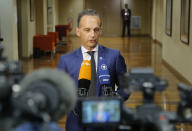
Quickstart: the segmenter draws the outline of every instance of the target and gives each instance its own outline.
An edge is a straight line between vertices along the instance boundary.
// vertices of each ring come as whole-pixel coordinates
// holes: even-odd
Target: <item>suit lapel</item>
[[[103,46],[99,45],[98,52],[98,58],[97,62],[98,60],[97,71],[99,71],[100,59],[105,58],[104,50]],[[102,89],[100,85],[99,78],[99,72],[97,72],[97,96],[100,96],[102,90],[100,89]]]
[[[83,59],[81,48],[78,48],[75,53],[76,57],[78,57],[79,61],[82,61]]]
[[[98,62],[97,68],[98,70],[98,66],[100,65],[100,60],[99,59],[104,58],[105,58],[103,46],[99,45],[98,51]]]
[[[76,62],[74,63],[77,65],[73,66],[77,68],[74,70],[78,71],[76,73],[77,81],[78,79],[79,73],[82,61],[83,61],[83,58],[81,48],[78,48],[75,53],[75,58],[77,58],[72,60]]]
[[[76,53],[75,55],[78,57],[77,61],[76,61],[79,68],[80,68],[81,64],[83,60],[83,56],[82,53],[81,48],[79,48]]]

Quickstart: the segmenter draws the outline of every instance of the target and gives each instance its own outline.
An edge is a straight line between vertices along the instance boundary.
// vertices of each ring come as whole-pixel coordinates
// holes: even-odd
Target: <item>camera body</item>
[[[87,126],[91,126],[95,127],[102,126],[116,126],[120,124],[122,117],[122,102],[120,98],[116,97],[109,98],[107,97],[101,97],[99,98],[85,98],[80,100],[80,120],[82,125]]]
[[[21,66],[21,62],[17,61],[5,62],[7,61],[0,61],[0,106],[1,106],[0,110],[0,114],[9,115],[7,114],[11,112],[10,110],[12,106],[11,97],[12,94],[15,87],[17,86],[24,76],[24,74],[22,72]]]
[[[178,85],[178,89],[180,92],[180,96],[181,100],[178,105],[178,110],[177,114],[181,122],[183,122],[192,123],[192,94],[191,96],[192,92],[192,86],[189,86],[183,83],[181,83]]]
[[[23,79],[24,75],[22,72],[21,62],[19,61],[6,61],[6,58],[2,57],[3,48],[1,44],[0,45],[0,124],[1,130],[8,130],[8,131],[12,129],[14,124],[15,124],[14,111],[14,105],[12,99],[12,97],[14,90],[17,90],[19,83],[22,79]],[[4,40],[2,39],[1,39],[0,42]]]
[[[139,106],[138,106],[136,110],[123,105],[123,101],[120,98],[116,97],[99,97],[97,98],[85,98],[80,100],[80,111],[80,122],[83,127],[90,127],[94,128],[105,127],[112,127],[119,131],[149,131],[147,130],[154,131],[176,131],[173,124],[170,123],[170,120],[175,119],[176,115],[175,113],[162,112],[161,108],[160,107],[153,104],[146,104]]]
[[[156,91],[162,91],[166,89],[168,82],[155,76],[153,70],[150,68],[132,68],[129,73],[125,73],[124,76],[120,76],[120,83],[119,87],[129,94],[135,91],[141,91],[143,95],[143,104],[133,109],[124,105],[123,104],[122,100],[118,97],[90,98],[82,99],[80,103],[81,103],[81,125],[87,127],[97,127],[114,126],[120,131],[149,131],[147,130],[154,131],[176,131],[174,124],[181,122],[187,122],[191,123],[192,113],[188,113],[186,116],[187,111],[192,109],[191,98],[192,88],[184,88],[180,85],[179,87],[181,95],[181,101],[177,104],[179,104],[177,112],[166,112],[162,111],[161,107],[154,103],[154,95]],[[94,120],[95,118],[94,114],[98,114],[100,106],[100,102],[103,107],[100,109],[104,112],[99,121]],[[106,119],[106,116],[114,117],[116,114],[116,116],[120,115],[120,117],[117,117],[116,121],[111,121],[114,119]]]

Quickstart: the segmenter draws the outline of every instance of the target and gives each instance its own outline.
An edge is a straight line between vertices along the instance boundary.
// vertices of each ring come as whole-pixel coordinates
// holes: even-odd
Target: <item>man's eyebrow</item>
[[[84,29],[91,29],[88,27],[84,27]]]

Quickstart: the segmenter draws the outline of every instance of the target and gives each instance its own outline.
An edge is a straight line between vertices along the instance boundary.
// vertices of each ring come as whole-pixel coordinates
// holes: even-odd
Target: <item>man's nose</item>
[[[95,31],[93,30],[92,29],[90,33],[91,37],[94,37],[95,35]]]

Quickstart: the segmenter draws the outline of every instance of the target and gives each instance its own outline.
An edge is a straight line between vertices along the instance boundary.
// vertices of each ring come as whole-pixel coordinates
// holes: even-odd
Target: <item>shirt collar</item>
[[[90,50],[85,49],[82,45],[81,48],[82,53],[86,53]],[[98,45],[96,45],[96,46],[92,51],[98,52]]]

